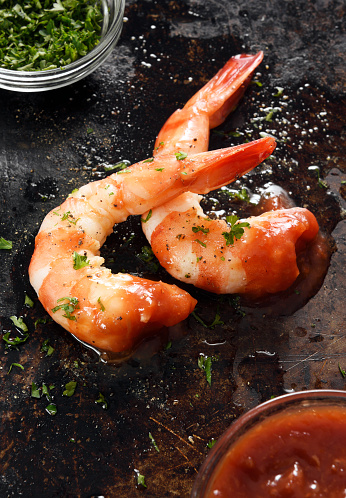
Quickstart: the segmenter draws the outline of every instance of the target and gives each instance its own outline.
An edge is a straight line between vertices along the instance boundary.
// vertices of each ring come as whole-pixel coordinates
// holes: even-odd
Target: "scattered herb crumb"
[[[10,367],[8,371],[8,373],[10,373],[13,367],[17,367],[21,369],[22,370],[24,370],[24,368],[21,364],[17,363],[12,363],[10,366]]]
[[[63,395],[69,397],[70,397],[75,393],[76,385],[77,387],[77,382],[75,381],[69,381],[65,386],[65,390],[63,391]]]
[[[153,445],[157,452],[161,452],[160,451],[153,436],[152,435],[150,431],[149,433],[149,437]]]
[[[11,316],[10,318],[13,323],[16,327],[20,329],[24,332],[28,332],[28,328],[24,321],[22,317],[17,318],[16,316]]]
[[[108,407],[108,403],[105,398],[103,394],[100,391],[98,397],[95,401],[95,403],[99,404],[102,408],[106,410]]]
[[[345,370],[341,368],[340,364],[338,364],[338,367],[342,377],[345,378],[346,376],[346,372]]]
[[[11,250],[13,245],[12,241],[7,240],[2,237],[0,237],[0,249],[3,250]]]

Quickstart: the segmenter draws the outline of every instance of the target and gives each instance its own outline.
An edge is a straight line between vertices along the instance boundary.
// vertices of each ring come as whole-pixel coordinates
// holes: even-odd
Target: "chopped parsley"
[[[162,168],[155,168],[155,171],[161,172],[166,168],[160,167]]]
[[[338,364],[338,367],[342,377],[345,378],[346,376],[346,372],[345,370],[341,368],[340,364]]]
[[[192,315],[203,327],[208,328],[213,328],[218,325],[224,325],[224,323],[220,318],[219,310],[217,310],[213,322],[209,325],[206,324],[198,314],[194,311],[191,313]]]
[[[57,411],[57,406],[53,403],[49,403],[51,404],[47,405],[46,410],[48,414],[53,416],[56,415]]]
[[[10,373],[13,367],[17,367],[23,370],[24,370],[24,368],[21,364],[17,363],[12,363],[10,366],[10,367],[8,371],[8,373]]]
[[[108,403],[105,398],[103,394],[100,391],[98,397],[95,401],[95,403],[100,405],[102,408],[106,410],[108,407]]]
[[[125,160],[112,165],[104,165],[104,169],[106,172],[115,170],[119,170],[120,171],[125,169],[130,165],[130,161]]]
[[[28,306],[28,307],[32,308],[34,307],[34,303],[32,299],[26,294],[25,293],[25,298],[24,305]]]
[[[101,2],[90,2],[86,0],[23,0],[19,3],[15,0],[1,1],[0,18],[0,67],[11,70],[34,71],[62,68],[87,54],[99,43],[102,23]]]
[[[150,431],[149,433],[149,437],[153,445],[157,452],[161,452],[160,451],[156,443],[154,438],[151,433]]]
[[[137,484],[142,486],[146,488],[147,488],[146,484],[145,483],[145,476],[141,474],[137,471]]]
[[[0,250],[8,250],[12,249],[13,243],[12,245],[12,241],[7,240],[2,237],[0,237]]]
[[[198,359],[198,367],[202,370],[204,370],[206,375],[206,379],[209,385],[211,385],[211,379],[212,361],[214,361],[217,359],[214,357],[209,357],[202,354],[201,353]]]
[[[65,390],[63,391],[63,395],[66,396],[70,397],[75,393],[76,385],[77,387],[77,382],[75,381],[69,381],[65,386]]]
[[[204,228],[201,226],[194,226],[193,225],[192,230],[194,233],[198,233],[200,231],[205,234],[209,233],[209,228]]]
[[[279,97],[282,96],[283,92],[284,92],[284,88],[282,87],[276,87],[277,91],[273,96],[275,97]]]
[[[193,240],[196,242],[205,248],[206,248],[206,244],[198,239]]]
[[[39,389],[36,384],[37,383],[32,382],[31,389],[31,397],[36,398],[40,398],[41,396],[40,390]]]
[[[97,301],[99,303],[101,311],[104,312],[105,310],[105,308],[102,302],[101,301],[101,297],[99,297]]]
[[[231,191],[227,192],[228,194],[231,198],[235,198],[245,202],[250,203],[250,198],[246,188],[244,187],[239,191]]]
[[[54,313],[61,309],[61,310],[65,311],[64,317],[70,320],[75,321],[76,321],[76,317],[71,314],[75,311],[75,310],[80,309],[79,302],[77,298],[75,297],[64,297],[57,300],[58,303],[62,301],[66,300],[69,302],[62,304],[58,305],[52,309],[53,314]]]
[[[234,243],[234,239],[240,239],[244,233],[244,228],[250,228],[250,224],[248,222],[244,222],[238,223],[239,218],[235,215],[225,217],[227,221],[231,226],[230,232],[223,232],[222,234],[226,240],[226,244],[227,246],[235,244]]]
[[[16,316],[11,316],[10,318],[11,320],[17,328],[21,329],[24,332],[28,332],[28,328],[24,321],[22,317],[17,318]]]
[[[6,348],[9,349],[18,349],[18,347],[17,346],[21,344],[26,342],[29,337],[29,333],[24,334],[21,336],[17,336],[13,338],[10,338],[10,332],[8,332],[3,335],[3,339],[6,344]]]
[[[73,267],[76,271],[77,270],[89,265],[90,263],[89,259],[88,261],[86,255],[81,255],[75,251],[74,250],[73,257],[73,263],[74,261]]]
[[[207,444],[207,447],[210,449],[215,445],[216,441],[213,437]]]
[[[149,158],[145,160],[141,161],[144,163],[150,163],[154,161],[154,158],[152,157],[150,158]]]
[[[67,213],[63,213],[61,220],[62,221],[68,220],[71,223],[75,225],[79,219],[79,218],[76,220],[74,220],[74,218],[73,214],[69,211],[65,212]],[[59,217],[59,214],[55,212],[54,213],[54,214],[58,214]]]
[[[49,357],[53,354],[54,350],[54,348],[50,345],[49,344],[50,340],[48,339],[46,339],[43,343],[41,347],[41,352],[45,352],[47,357]]]
[[[180,151],[178,151],[175,155],[177,160],[184,160],[188,155],[187,153]]]
[[[152,210],[150,209],[145,219],[141,218],[141,220],[144,224],[145,223],[151,218],[152,214]]]

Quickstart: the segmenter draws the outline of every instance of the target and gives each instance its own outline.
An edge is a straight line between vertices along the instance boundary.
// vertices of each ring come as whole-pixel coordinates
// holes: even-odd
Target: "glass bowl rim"
[[[311,402],[315,405],[322,404],[334,404],[339,401],[343,400],[346,406],[346,390],[320,389],[298,391],[278,396],[257,405],[241,415],[222,433],[213,447],[206,457],[199,470],[193,486],[190,498],[201,498],[205,496],[203,493],[207,490],[207,486],[223,456],[234,443],[245,433],[250,423],[254,421],[254,425],[262,420],[262,418],[269,411],[268,417],[281,411],[288,409],[305,402],[307,407]],[[239,432],[239,436],[232,440]]]
[[[110,0],[109,4],[113,7],[114,12],[106,31],[98,43],[92,50],[82,57],[71,63],[61,67],[47,70],[25,71],[0,68],[0,88],[5,88],[9,89],[11,82],[14,85],[13,90],[25,91],[27,90],[32,91],[43,90],[46,88],[29,87],[30,84],[40,85],[57,83],[57,87],[69,84],[68,79],[71,76],[71,84],[85,76],[98,67],[108,56],[110,51],[118,40],[122,29],[122,24],[125,7],[125,0]],[[55,89],[55,85],[49,88],[47,85],[47,89]],[[23,85],[23,87],[18,87],[15,85]],[[63,80],[63,85],[58,84]],[[2,86],[5,82],[7,87]],[[80,77],[77,76],[81,73]]]

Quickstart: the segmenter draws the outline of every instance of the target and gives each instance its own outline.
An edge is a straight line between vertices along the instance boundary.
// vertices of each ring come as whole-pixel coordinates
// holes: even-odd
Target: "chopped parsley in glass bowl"
[[[95,70],[108,56],[118,41],[122,29],[125,0],[21,0],[0,0],[0,88],[24,92],[44,91],[65,86],[80,80]]]

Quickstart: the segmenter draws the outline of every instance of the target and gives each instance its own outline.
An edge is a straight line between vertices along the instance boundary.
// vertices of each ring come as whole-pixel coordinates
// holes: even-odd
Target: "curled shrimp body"
[[[297,263],[297,254],[304,249],[307,243],[314,239],[319,229],[315,216],[306,209],[300,208],[282,209],[239,221],[246,224],[239,240],[232,234],[232,227],[223,220],[211,220],[203,212],[199,203],[201,196],[191,193],[186,193],[173,200],[155,209],[151,218],[143,227],[154,253],[163,267],[176,278],[208,291],[219,294],[245,294],[255,297],[260,297],[285,290],[295,281],[299,274]]]
[[[192,155],[184,159],[179,158],[174,154],[167,154],[145,160],[105,179],[87,184],[71,195],[58,207],[47,214],[36,237],[34,253],[29,268],[30,281],[44,307],[54,320],[81,340],[99,349],[114,352],[129,352],[143,339],[159,329],[177,324],[188,316],[197,302],[191,296],[174,285],[169,285],[163,282],[156,282],[125,274],[112,274],[110,270],[102,266],[104,261],[99,252],[108,235],[113,231],[113,226],[126,220],[129,215],[140,214],[178,196],[185,191],[205,193],[233,180],[253,168],[272,152],[276,142],[272,139],[265,139],[242,146]]]
[[[223,220],[209,220],[200,207],[201,197],[192,192],[183,194],[153,210],[150,220],[141,226],[160,264],[172,275],[178,279],[214,293],[237,293],[260,297],[287,289],[298,277],[297,255],[309,241],[314,239],[319,229],[314,215],[305,209],[296,208],[273,211],[239,222],[247,224],[250,228],[238,226],[244,232],[239,241],[234,237],[230,226]],[[221,70],[198,92],[189,100],[182,110],[176,111],[167,121],[161,130],[156,141],[154,153],[157,158],[164,154],[180,151],[188,153],[192,150],[207,151],[209,138],[209,129],[222,123],[242,96],[254,70],[264,57],[261,52],[253,56],[242,55],[231,58]]]

